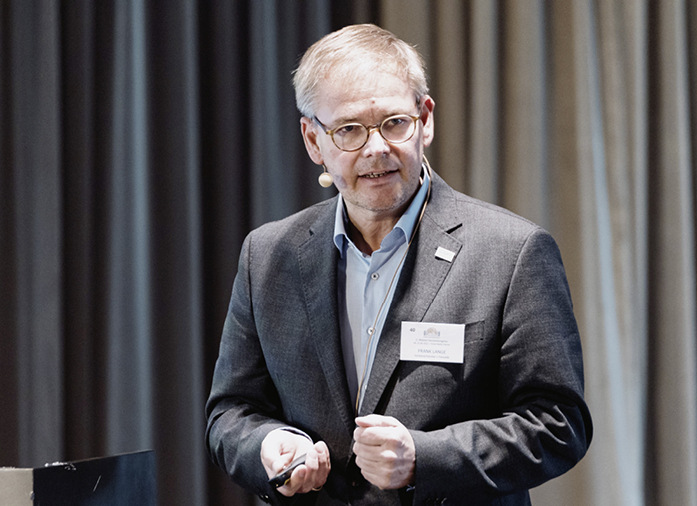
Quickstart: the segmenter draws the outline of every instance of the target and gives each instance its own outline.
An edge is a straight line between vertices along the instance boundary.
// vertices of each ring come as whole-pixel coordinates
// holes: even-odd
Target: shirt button
[[[378,280],[380,276],[379,277],[379,273],[375,272],[371,274],[371,279],[374,280]]]
[[[369,327],[367,330],[367,333],[372,336],[374,334],[375,330],[373,327]]]

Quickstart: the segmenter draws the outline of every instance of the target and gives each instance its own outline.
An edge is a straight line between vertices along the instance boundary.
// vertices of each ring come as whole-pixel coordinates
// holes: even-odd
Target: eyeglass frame
[[[377,130],[383,140],[389,144],[401,144],[410,140],[414,135],[416,131],[416,122],[421,119],[421,115],[395,114],[384,119],[378,124],[368,126],[358,122],[350,122],[339,125],[331,130],[325,125],[314,115],[312,119],[321,127],[325,134],[330,136],[334,145],[340,150],[346,152],[354,152],[363,148],[367,143],[373,130]],[[359,125],[368,131],[364,142],[360,146],[353,149],[345,149],[340,147],[334,139],[334,133],[340,129],[352,125]],[[409,137],[401,141],[389,141],[383,134],[381,128],[387,121],[397,117],[408,117],[412,120],[413,130]]]

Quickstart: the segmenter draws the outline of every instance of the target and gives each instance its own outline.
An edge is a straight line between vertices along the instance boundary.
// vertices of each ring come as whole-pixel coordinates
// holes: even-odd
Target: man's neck
[[[397,209],[390,211],[377,212],[355,207],[346,202],[346,210],[348,218],[348,223],[347,232],[349,237],[359,250],[368,255],[380,248],[383,239],[391,232],[411,203],[414,197],[413,195],[410,200]]]
[[[358,249],[365,254],[370,255],[381,247],[382,241],[392,230],[409,207],[422,186],[419,186],[409,200],[397,209],[390,211],[377,212],[354,206],[345,200],[344,201],[345,208],[348,219],[346,230],[348,236]]]
[[[350,215],[347,231],[349,237],[359,250],[368,255],[371,255],[373,251],[379,249],[383,239],[394,227],[398,220],[399,216],[393,219],[371,220],[365,220],[355,219]]]

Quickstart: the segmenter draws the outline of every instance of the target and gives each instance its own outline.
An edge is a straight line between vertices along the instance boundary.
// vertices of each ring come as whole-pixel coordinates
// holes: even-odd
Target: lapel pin
[[[438,247],[435,253],[435,257],[446,261],[452,263],[453,259],[455,258],[455,254],[454,252],[442,247]]]

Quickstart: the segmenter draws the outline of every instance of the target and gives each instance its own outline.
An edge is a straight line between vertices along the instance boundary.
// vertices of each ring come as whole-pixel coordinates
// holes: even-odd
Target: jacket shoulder
[[[304,242],[315,229],[324,229],[331,224],[333,230],[334,214],[337,197],[333,197],[306,208],[285,218],[265,223],[250,232],[247,239],[253,239],[255,243],[262,244],[296,244]]]
[[[435,196],[431,204],[432,208],[431,216],[446,230],[454,230],[460,228],[462,232],[472,231],[481,234],[495,236],[502,238],[525,237],[536,231],[546,232],[536,223],[505,208],[476,198],[453,189],[438,177]]]

